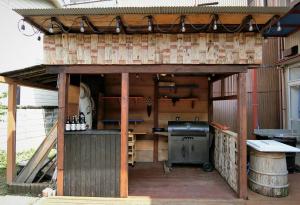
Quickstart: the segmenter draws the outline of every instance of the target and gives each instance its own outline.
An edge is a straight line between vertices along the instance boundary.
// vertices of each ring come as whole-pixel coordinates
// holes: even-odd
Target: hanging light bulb
[[[53,25],[52,21],[51,21],[48,29],[49,33],[53,33],[54,32]]]
[[[252,19],[250,19],[249,24],[249,32],[252,32],[254,30],[253,25]]]
[[[148,31],[151,32],[152,32],[152,28],[153,30],[152,25],[152,16],[148,16]]]
[[[21,26],[21,30],[25,30],[26,28],[24,22],[24,20]]]
[[[185,24],[185,16],[182,16],[181,19],[181,32],[185,33],[184,32],[186,31]]]
[[[120,23],[120,17],[116,17],[116,33],[120,33],[121,32]]]
[[[81,20],[80,25],[80,32],[83,33],[85,32],[84,24],[83,20]]]
[[[282,28],[279,20],[277,23],[277,32],[283,31],[282,30]]]
[[[213,30],[217,30],[218,28],[217,24],[217,20],[214,20]]]

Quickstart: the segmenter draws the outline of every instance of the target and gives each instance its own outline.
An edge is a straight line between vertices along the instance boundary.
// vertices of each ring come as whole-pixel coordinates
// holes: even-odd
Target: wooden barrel
[[[252,150],[250,154],[250,170],[248,180],[250,189],[258,193],[266,196],[277,197],[283,197],[288,195],[288,173],[287,169],[285,153],[276,153],[260,152]]]

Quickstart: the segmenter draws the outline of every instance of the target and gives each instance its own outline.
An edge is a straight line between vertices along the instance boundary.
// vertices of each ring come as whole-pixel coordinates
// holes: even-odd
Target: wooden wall
[[[111,35],[112,34],[99,35],[67,34],[44,36],[44,63],[47,64],[260,64],[262,60],[262,38],[259,34],[251,33],[229,34],[216,34],[199,33],[195,34],[161,34]]]
[[[174,106],[171,100],[161,99],[158,104],[159,106],[159,127],[163,127],[167,128],[168,121],[176,119],[176,116],[180,116],[180,120],[193,120],[198,116],[200,120],[207,121],[208,119],[208,82],[207,77],[191,76],[176,76],[174,77],[168,76],[164,78],[168,81],[173,81],[180,85],[187,84],[194,84],[198,86],[198,88],[180,88],[176,91],[171,89],[159,89],[160,95],[174,95],[187,97],[192,96],[197,98],[194,103],[194,107],[192,107],[192,102],[189,100],[179,100]],[[146,98],[150,97],[152,101],[152,105],[154,104],[154,82],[152,74],[134,74],[130,75],[129,94],[131,96],[143,96],[145,99],[130,99],[129,106],[129,119],[141,119],[145,122],[134,124],[129,124],[129,128],[138,133],[146,133],[146,135],[137,135],[136,152],[136,161],[149,162],[153,162],[153,156],[154,144],[152,132],[152,128],[154,127],[154,119],[153,117],[154,111],[152,106],[152,111],[150,118],[147,114]],[[107,119],[120,119],[120,99],[104,99],[100,97],[98,104],[101,111],[98,116],[98,128],[112,129],[113,128],[120,128],[118,124],[112,125],[107,124],[103,125],[100,120]],[[105,87],[103,96],[120,96],[120,81],[121,75],[117,74],[105,75]],[[158,155],[159,161],[167,160],[167,137],[160,136],[158,144]]]
[[[79,132],[65,133],[65,141],[64,150],[65,154],[64,167],[64,195],[69,196],[81,196],[104,197],[120,197],[120,191],[120,134],[85,134],[83,135]]]

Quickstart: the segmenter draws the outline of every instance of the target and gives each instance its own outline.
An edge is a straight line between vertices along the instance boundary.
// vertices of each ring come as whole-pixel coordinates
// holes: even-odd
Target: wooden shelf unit
[[[128,164],[131,164],[129,165],[134,166],[136,156],[135,147],[136,138],[135,134],[129,133],[128,136]]]

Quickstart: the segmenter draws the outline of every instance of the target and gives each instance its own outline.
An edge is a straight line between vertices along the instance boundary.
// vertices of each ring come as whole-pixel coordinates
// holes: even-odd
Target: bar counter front
[[[64,195],[69,196],[84,196],[107,197],[120,197],[120,130],[87,130],[85,131],[77,131],[65,132],[64,154],[65,158],[64,163]]]

